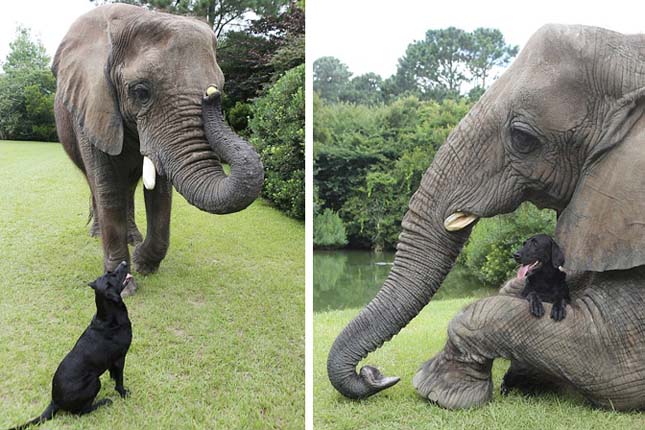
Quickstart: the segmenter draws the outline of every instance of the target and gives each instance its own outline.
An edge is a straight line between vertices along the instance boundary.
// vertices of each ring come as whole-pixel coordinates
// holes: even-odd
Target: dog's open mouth
[[[517,277],[519,279],[523,279],[527,277],[530,273],[541,267],[541,262],[538,260],[531,264],[521,265],[519,269],[518,268]]]
[[[133,277],[130,273],[128,273],[125,278],[123,282],[124,287],[126,285],[127,285],[130,280],[134,278]]]

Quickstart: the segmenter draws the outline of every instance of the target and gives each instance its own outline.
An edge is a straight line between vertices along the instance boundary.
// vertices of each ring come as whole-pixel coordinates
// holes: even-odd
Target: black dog
[[[52,401],[40,416],[22,425],[9,430],[25,429],[33,424],[39,424],[52,418],[60,410],[82,415],[90,412],[103,405],[110,404],[111,399],[104,399],[94,403],[101,386],[99,378],[107,369],[116,384],[115,388],[122,398],[128,394],[123,385],[123,372],[126,354],[129,348],[132,337],[131,325],[125,305],[120,295],[128,279],[128,264],[123,262],[112,272],[108,272],[88,285],[95,290],[95,299],[97,311],[90,324],[81,336],[71,351],[66,355],[55,372],[52,383]]]
[[[525,286],[520,295],[528,300],[531,314],[537,317],[542,317],[544,313],[543,301],[552,303],[551,318],[556,321],[562,321],[566,315],[566,304],[570,302],[569,289],[565,281],[566,274],[560,269],[564,263],[564,254],[558,245],[549,235],[540,234],[530,238],[524,242],[523,247],[513,255],[514,259],[521,264],[518,274],[518,279],[525,279]]]

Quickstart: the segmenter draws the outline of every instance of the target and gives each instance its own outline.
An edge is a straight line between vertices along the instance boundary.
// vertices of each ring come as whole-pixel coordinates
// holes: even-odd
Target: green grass
[[[547,429],[580,430],[645,429],[645,416],[641,413],[622,413],[593,409],[581,397],[573,395],[550,395],[528,398],[516,393],[503,397],[498,393],[501,379],[508,366],[508,361],[496,360],[493,369],[493,375],[495,391],[493,401],[481,408],[456,411],[449,411],[429,403],[416,394],[411,382],[414,375],[421,364],[442,349],[446,339],[447,324],[459,310],[475,299],[434,300],[401,333],[367,358],[363,364],[377,365],[387,376],[400,376],[401,380],[396,386],[365,400],[354,401],[343,398],[329,383],[326,373],[327,354],[335,337],[350,320],[358,313],[358,309],[316,313],[314,317],[314,430],[331,429],[363,430],[390,429],[404,430],[411,429],[474,429],[478,430],[497,429]]]
[[[193,208],[175,191],[171,227],[171,245],[158,273],[147,277],[136,276],[140,290],[126,301],[133,327],[133,341],[125,363],[125,385],[132,395],[124,401],[118,397],[107,374],[101,378],[103,387],[97,398],[112,397],[114,403],[82,418],[62,412],[46,425],[47,429],[299,429],[304,428],[304,226],[259,201],[240,213],[224,216],[210,215]],[[88,237],[89,190],[81,174],[67,158],[60,145],[31,142],[0,142],[0,401],[0,428],[17,425],[41,413],[50,401],[51,379],[57,366],[91,320],[95,309],[92,290],[85,285],[103,272],[100,240]],[[137,218],[139,227],[145,235],[145,216],[141,190],[137,190]]]

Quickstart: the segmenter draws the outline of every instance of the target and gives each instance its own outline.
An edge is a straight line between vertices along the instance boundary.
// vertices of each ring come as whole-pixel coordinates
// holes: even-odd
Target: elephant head
[[[57,51],[52,68],[57,77],[58,92],[63,95],[62,102],[74,118],[76,135],[107,154],[118,155],[125,151],[138,150],[143,157],[144,185],[148,188],[154,187],[156,174],[167,176],[178,191],[194,206],[212,213],[228,213],[238,211],[249,205],[259,194],[263,181],[263,168],[258,155],[249,144],[230,130],[222,116],[219,89],[223,87],[224,77],[216,61],[216,37],[207,24],[194,19],[153,12],[129,5],[111,5],[99,7],[78,19],[73,25]],[[221,162],[230,163],[230,176],[226,175]]]
[[[599,271],[625,269],[645,264],[645,146],[645,118],[642,113],[645,103],[645,37],[627,36],[602,29],[582,26],[547,25],[535,33],[513,63],[488,90],[449,136],[436,155],[410,202],[402,226],[393,267],[379,293],[339,335],[331,348],[327,366],[330,381],[339,392],[350,398],[364,398],[396,383],[399,378],[386,378],[375,368],[365,365],[357,375],[356,367],[361,360],[395,335],[414,318],[429,301],[452,267],[476,220],[512,211],[526,200],[558,212],[557,230],[558,242],[563,245],[567,260],[566,269],[577,271]]]

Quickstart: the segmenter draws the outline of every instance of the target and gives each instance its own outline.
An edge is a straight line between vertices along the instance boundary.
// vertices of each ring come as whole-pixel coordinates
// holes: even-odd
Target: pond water
[[[366,251],[350,250],[340,251],[314,251],[313,261],[314,277],[314,312],[339,309],[363,307],[376,295],[390,271],[394,256],[394,252],[385,252],[377,253]],[[457,266],[446,279],[443,285],[435,295],[433,299],[438,300],[449,298],[474,297],[482,297],[495,293],[496,289],[486,288],[464,270]]]

